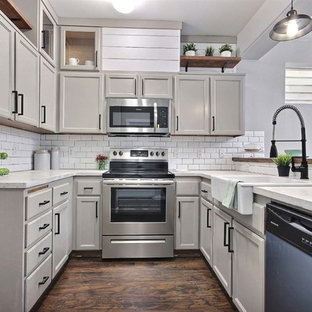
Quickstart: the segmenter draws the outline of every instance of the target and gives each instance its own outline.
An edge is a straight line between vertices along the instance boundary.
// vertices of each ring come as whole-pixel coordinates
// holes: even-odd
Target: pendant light
[[[306,35],[312,30],[312,18],[308,15],[302,14],[298,14],[296,10],[293,9],[293,0],[291,2],[291,10],[287,13],[287,17],[278,22],[273,28],[270,33],[270,39],[277,41],[284,41],[296,39]]]

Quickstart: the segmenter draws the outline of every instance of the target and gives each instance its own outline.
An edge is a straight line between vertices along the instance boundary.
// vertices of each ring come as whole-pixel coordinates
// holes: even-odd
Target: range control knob
[[[115,152],[114,150],[113,155],[116,156],[117,154],[116,150]]]
[[[165,152],[163,152],[160,154],[164,157],[165,156]]]
[[[122,156],[123,154],[123,152],[121,151],[119,151],[119,155]]]
[[[157,156],[159,156],[159,152],[157,150],[156,155]]]
[[[150,156],[154,156],[154,152],[150,152]]]

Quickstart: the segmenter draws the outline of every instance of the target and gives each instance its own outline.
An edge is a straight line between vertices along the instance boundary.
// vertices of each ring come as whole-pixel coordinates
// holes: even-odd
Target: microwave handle
[[[157,104],[155,101],[154,106],[154,131],[156,134],[157,130],[158,114],[158,112]]]

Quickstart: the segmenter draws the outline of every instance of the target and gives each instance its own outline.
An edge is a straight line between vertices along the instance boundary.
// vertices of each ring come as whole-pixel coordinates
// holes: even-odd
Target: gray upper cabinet
[[[15,115],[16,120],[30,125],[37,126],[39,125],[39,55],[35,48],[23,37],[20,34],[16,33],[16,61],[15,65],[16,75],[16,84],[15,88],[18,92],[17,101],[17,112]]]
[[[101,29],[94,27],[77,27],[73,26],[69,27],[65,26],[61,28],[60,65],[60,69],[77,70],[101,70]],[[73,59],[77,59],[77,64],[72,63]]]
[[[240,135],[244,134],[244,113],[243,92],[244,76],[230,76],[212,76],[210,79],[211,101],[211,133],[215,135]]]
[[[41,57],[40,66],[40,126],[41,128],[55,132],[56,130],[56,73],[55,68],[48,63],[43,57]]]
[[[179,76],[176,76],[175,85],[175,107],[174,134],[193,135],[205,135],[209,134],[209,104],[208,81],[208,76],[200,76],[183,75]]]
[[[173,95],[173,86],[172,79],[174,79],[170,76],[145,75],[144,75],[141,75],[141,97],[146,98],[153,98],[172,99]]]
[[[60,74],[60,132],[71,133],[102,133],[105,125],[104,119],[103,90],[103,78],[102,74],[93,73],[69,72],[64,72]]]
[[[56,45],[56,24],[53,18],[42,2],[40,0],[40,53],[53,65],[55,65],[55,61],[56,51],[55,47]]]
[[[0,116],[6,118],[12,118],[12,101],[15,95],[11,93],[14,89],[14,49],[15,31],[5,19],[0,15],[0,40],[1,44],[0,55],[0,69],[1,73],[0,78]]]
[[[136,98],[138,95],[138,76],[136,75],[120,74],[107,74],[106,77],[106,83],[105,87],[106,91],[106,97],[115,98],[113,97],[124,98]]]

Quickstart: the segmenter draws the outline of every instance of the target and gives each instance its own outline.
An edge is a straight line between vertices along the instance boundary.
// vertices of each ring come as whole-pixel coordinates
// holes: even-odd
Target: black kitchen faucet
[[[291,170],[294,172],[300,172],[301,174],[301,179],[308,179],[308,166],[306,154],[306,141],[305,124],[302,115],[298,109],[295,106],[291,105],[284,105],[279,108],[276,111],[273,116],[273,122],[272,120],[273,128],[273,136],[271,142],[272,143],[270,152],[270,156],[271,158],[279,156],[277,150],[275,142],[296,142],[301,141],[302,147],[302,161],[300,166],[295,166],[294,156],[293,158],[292,156],[292,166]],[[276,119],[280,112],[286,109],[290,109],[296,112],[297,115],[300,120],[301,126],[301,140],[275,140],[275,133]]]

